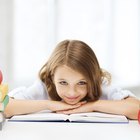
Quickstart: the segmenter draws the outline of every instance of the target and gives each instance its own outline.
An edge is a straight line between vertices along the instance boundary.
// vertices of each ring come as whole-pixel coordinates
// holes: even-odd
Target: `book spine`
[[[3,101],[3,102],[0,103],[0,112],[3,112],[9,101],[9,97],[10,96],[6,95]]]
[[[4,84],[0,85],[0,102],[2,102],[7,94],[8,92],[8,85]]]

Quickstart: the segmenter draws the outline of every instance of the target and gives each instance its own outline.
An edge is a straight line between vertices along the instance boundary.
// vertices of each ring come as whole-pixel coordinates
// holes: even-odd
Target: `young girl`
[[[126,116],[131,119],[137,119],[140,101],[129,91],[118,88],[112,87],[110,84],[110,74],[105,71],[101,69],[95,54],[91,48],[85,43],[81,41],[77,40],[64,40],[58,44],[51,56],[44,66],[40,69],[39,76],[40,80],[36,81],[31,87],[25,88],[16,89],[9,93],[11,97],[8,105],[5,111],[6,117],[10,117],[14,115],[31,113],[47,109],[53,111],[57,113],[72,114],[72,113],[89,112],[95,111],[116,114],[121,114]]]

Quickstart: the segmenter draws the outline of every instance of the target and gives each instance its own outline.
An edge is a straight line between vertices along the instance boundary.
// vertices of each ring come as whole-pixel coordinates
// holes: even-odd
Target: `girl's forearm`
[[[93,105],[94,111],[98,111],[107,113],[118,114],[124,115],[130,119],[137,119],[139,108],[140,101],[138,99],[130,98],[126,98],[128,99],[120,100],[121,101],[115,100],[99,100],[95,102],[94,103]]]
[[[46,102],[49,100],[22,100],[12,99],[10,98],[9,102],[7,106],[8,107],[6,107],[4,112],[6,117],[8,118],[14,115],[26,114],[36,112],[43,110],[48,109],[47,106],[48,103]]]
[[[70,105],[66,103],[59,101],[43,100],[19,100],[10,98],[9,102],[4,112],[7,118],[12,117],[10,116],[16,115],[27,114],[40,111],[43,110],[47,110],[45,109],[53,111],[67,110],[77,108],[86,103],[82,102],[80,102],[74,105]]]

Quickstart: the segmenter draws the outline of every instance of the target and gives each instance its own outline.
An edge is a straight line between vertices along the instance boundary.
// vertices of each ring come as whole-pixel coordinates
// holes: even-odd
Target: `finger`
[[[63,110],[60,110],[56,111],[56,113],[61,114],[67,114],[72,113],[74,109],[67,109]]]
[[[74,112],[72,111],[63,111],[62,113],[67,115],[74,114]]]
[[[58,111],[55,113],[60,114],[67,114],[73,111],[67,110],[61,110],[63,111]]]
[[[78,104],[70,105],[69,105],[68,109],[72,109],[77,108],[81,106],[81,103],[76,103]]]
[[[87,101],[82,101],[81,104],[82,105],[87,103]]]
[[[81,101],[83,102],[79,102],[71,106],[80,106],[86,103],[85,101]]]
[[[78,110],[74,109],[70,110],[67,110],[61,112],[64,114],[71,114],[78,113]]]
[[[63,114],[63,111],[56,111],[57,114]]]
[[[66,109],[72,109],[80,107],[82,105],[86,104],[87,102],[88,101],[84,101],[77,103],[78,104],[71,105]]]

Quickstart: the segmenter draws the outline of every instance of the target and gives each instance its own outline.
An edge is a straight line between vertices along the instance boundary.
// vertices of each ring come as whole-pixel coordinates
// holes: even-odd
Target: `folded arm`
[[[15,115],[27,114],[37,112],[43,110],[59,111],[60,110],[68,110],[73,109],[79,107],[86,102],[80,102],[74,105],[70,105],[60,101],[43,100],[28,100],[14,99],[10,98],[9,102],[6,108],[5,109],[4,113],[5,113],[6,118],[8,118]]]
[[[128,98],[120,100],[100,100],[93,102],[89,102],[83,105],[78,108],[73,109],[69,110],[59,111],[59,113],[69,114],[76,113],[85,112],[89,112],[96,111],[101,112],[114,114],[125,115],[127,118],[132,119],[137,119],[138,115],[139,108],[140,102],[140,100],[136,99],[137,98],[128,97]]]

